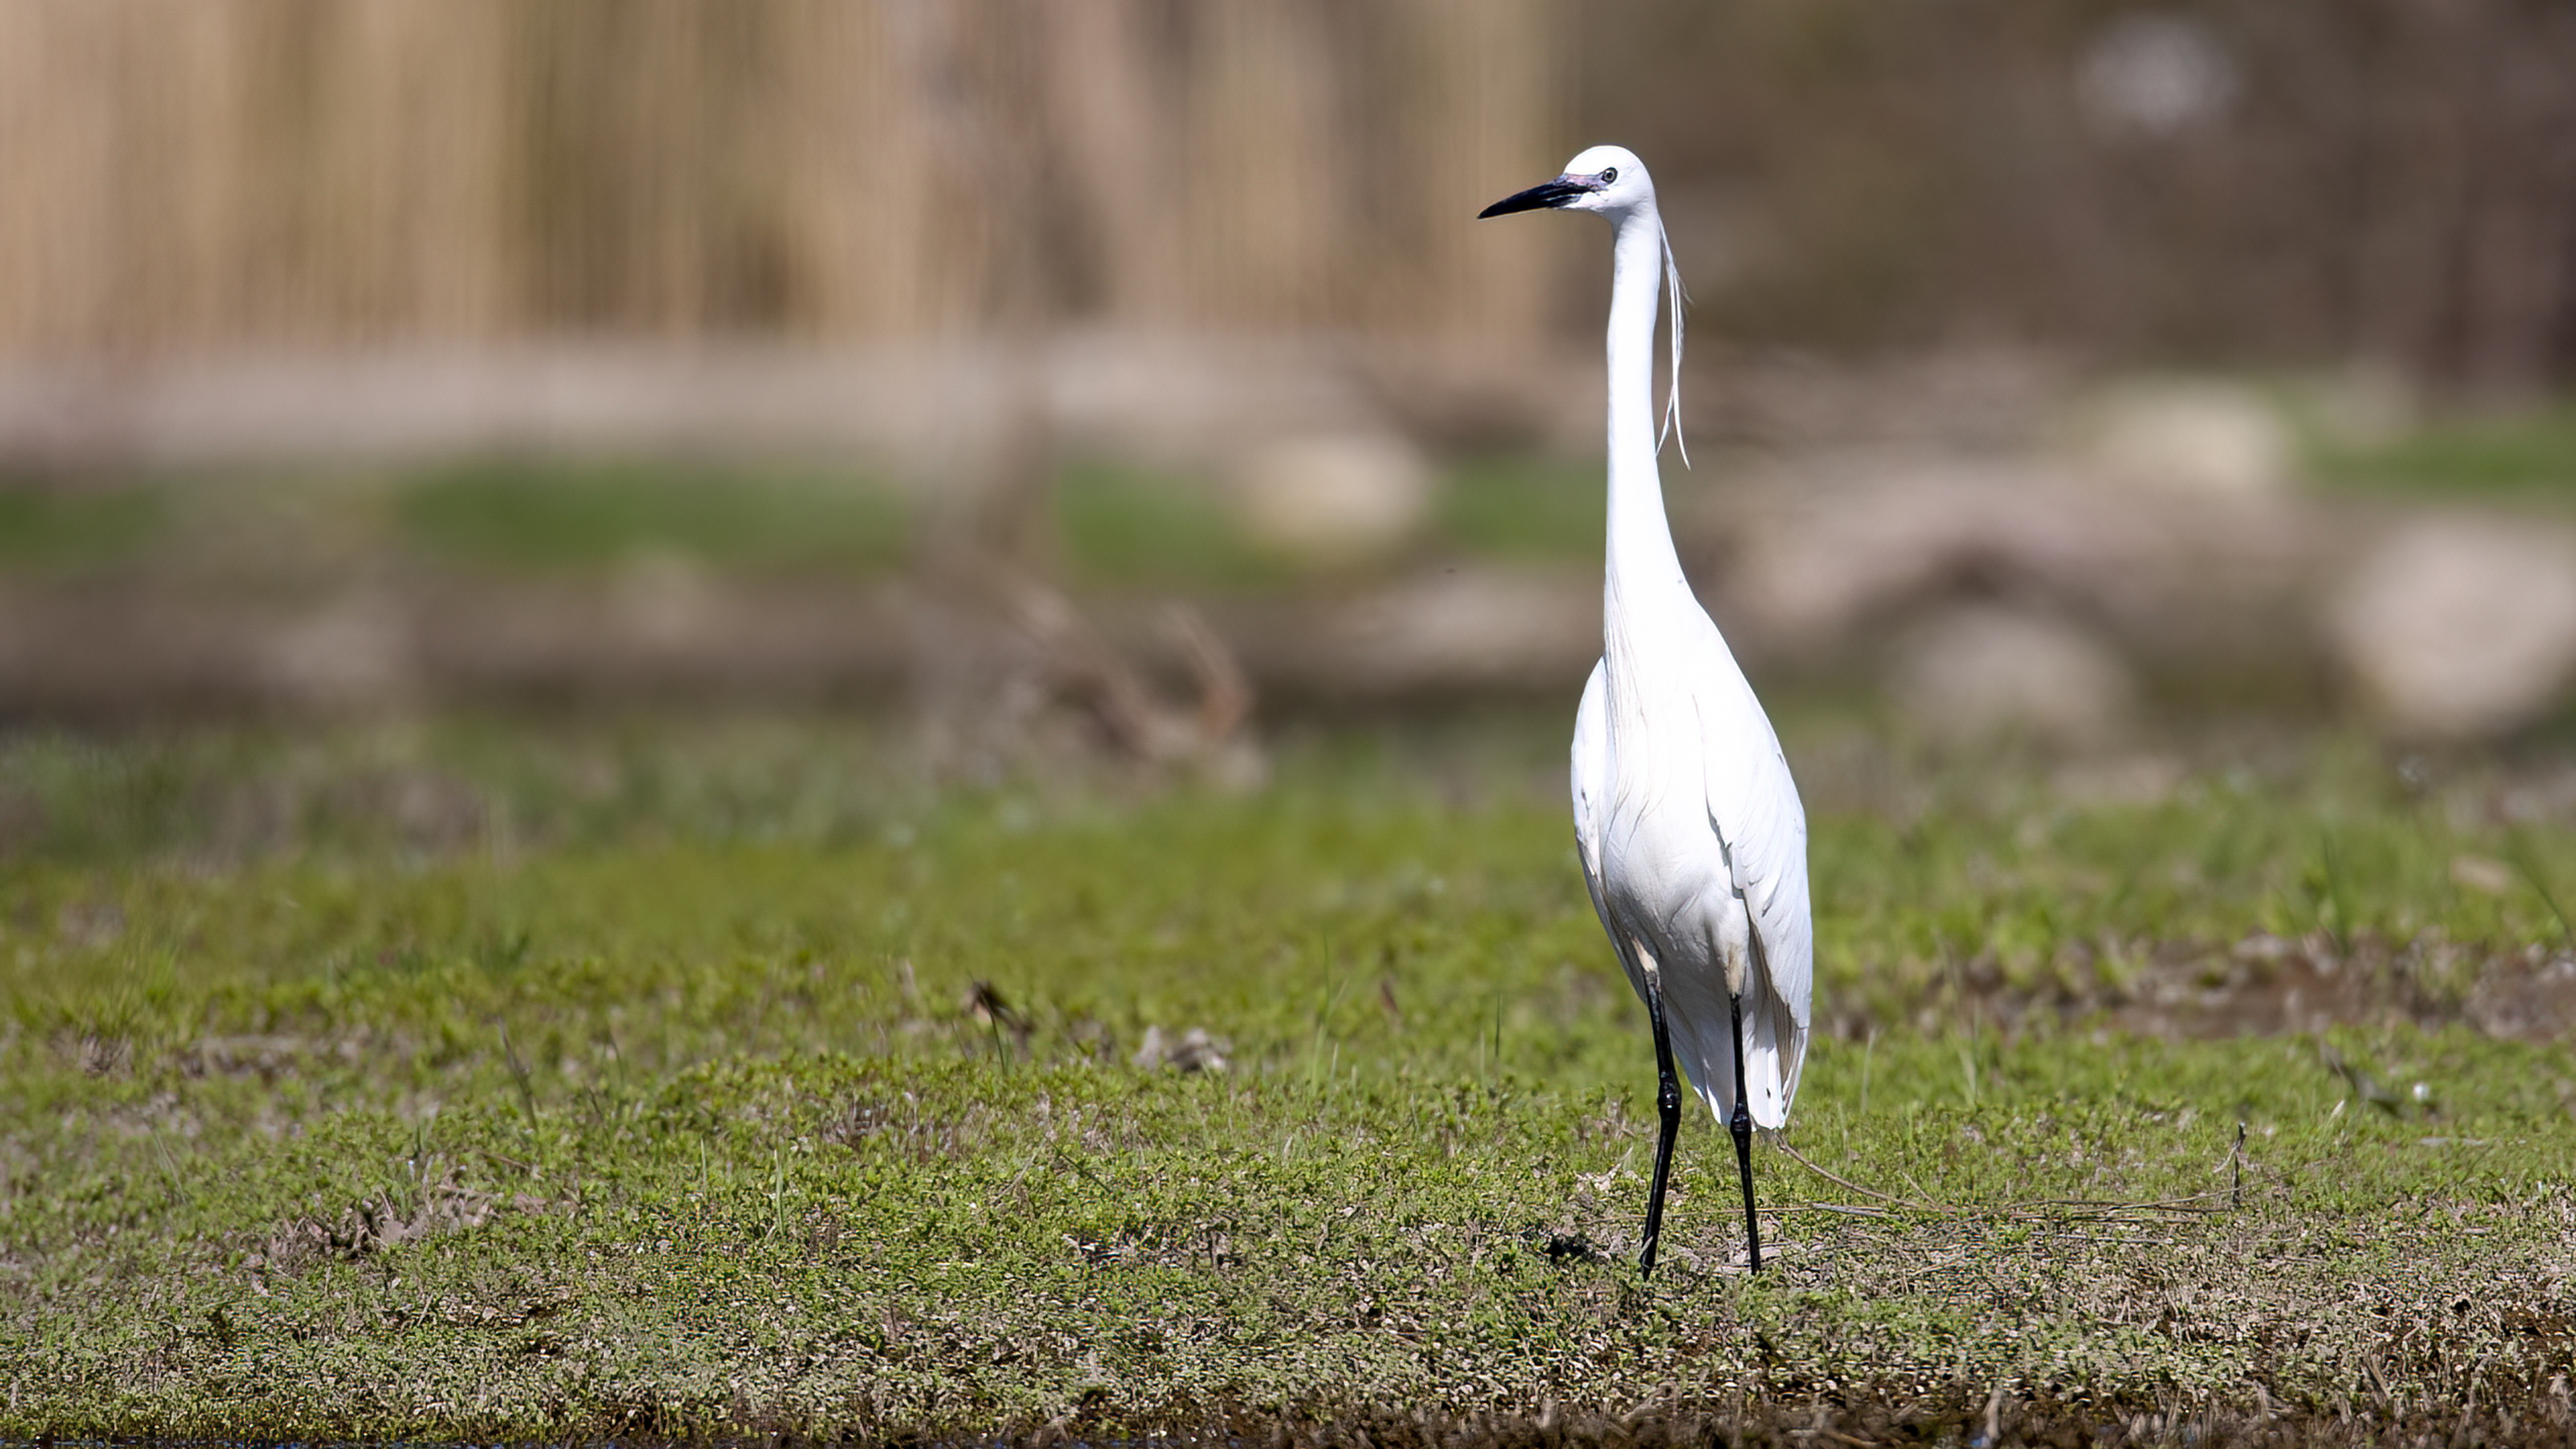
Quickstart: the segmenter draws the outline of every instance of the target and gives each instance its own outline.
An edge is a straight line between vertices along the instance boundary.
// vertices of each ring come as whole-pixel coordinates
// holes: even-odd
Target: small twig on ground
[[[1780,1151],[1815,1173],[1840,1186],[1874,1199],[1918,1210],[1941,1212],[1956,1211],[1940,1205],[1897,1197],[1857,1184],[1815,1163],[1785,1143],[1776,1143]]]
[[[537,1175],[537,1168],[530,1163],[487,1148],[476,1149],[487,1159],[521,1173],[533,1177]]]
[[[2200,1215],[2218,1211],[2217,1207],[2200,1205],[2202,1199],[2218,1196],[2216,1191],[2173,1199],[2134,1202],[2084,1199],[2033,1199],[1983,1206],[1936,1203],[1909,1176],[1908,1181],[1922,1196],[1911,1198],[1892,1195],[1855,1183],[1817,1164],[1783,1142],[1776,1144],[1780,1151],[1819,1176],[1852,1191],[1902,1209],[1947,1216],[2060,1222],[2073,1215],[2112,1222],[2142,1214]],[[1803,1207],[1859,1215],[1886,1215],[1883,1210],[1814,1202]]]
[[[2109,1237],[2078,1233],[2055,1233],[2048,1236],[2064,1241],[2103,1243],[2125,1246],[2151,1246],[2170,1247],[2175,1246],[2175,1240],[2167,1238],[2133,1237]]]
[[[2221,1195],[2216,1189],[2211,1191],[2172,1199],[2138,1201],[2094,1199],[2029,1199],[2012,1204],[2018,1207],[2064,1207],[2103,1212],[2157,1211],[2201,1213],[2217,1211],[2214,1207],[2196,1206],[2201,1200]]]

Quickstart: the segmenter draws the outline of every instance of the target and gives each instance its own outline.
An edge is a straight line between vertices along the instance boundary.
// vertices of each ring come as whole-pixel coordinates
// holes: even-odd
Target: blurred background
[[[2401,740],[2478,740],[2553,727],[2576,663],[2576,118],[2576,9],[2537,0],[2275,0],[2268,4],[1469,0],[708,3],[648,0],[0,0],[0,716],[41,725],[526,706],[815,705],[903,711],[942,761],[976,772],[1060,750],[1253,779],[1261,727],[1299,714],[1519,699],[1569,710],[1598,642],[1601,227],[1583,218],[1472,219],[1595,140],[1650,158],[1694,303],[1683,395],[1694,467],[1666,462],[1686,563],[1761,684],[1856,702],[1924,735],[2115,751],[2162,719],[2211,710],[2359,718]]]

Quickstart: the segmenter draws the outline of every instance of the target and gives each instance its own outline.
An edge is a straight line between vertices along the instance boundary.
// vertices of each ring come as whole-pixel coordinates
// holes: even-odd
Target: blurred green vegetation
[[[2128,1405],[2203,1394],[2322,1406],[2372,1380],[2425,1401],[2542,1383],[2567,1346],[2508,1326],[2545,1306],[2576,1169],[2566,1050],[2363,1020],[2330,1035],[2342,1076],[2310,1039],[2139,1039],[2122,1029],[2121,992],[2179,968],[2198,990],[2240,968],[2233,944],[2264,931],[2334,953],[2408,1010],[2453,1011],[2482,975],[2564,946],[2576,843],[2546,807],[2549,762],[2391,760],[2347,739],[2220,751],[2125,804],[2025,757],[1945,761],[1793,708],[1785,730],[1813,811],[1820,1029],[1788,1144],[1856,1187],[1765,1148],[1759,1164],[1778,1272],[1739,1280],[1725,1140],[1693,1109],[1664,1271],[1641,1288],[1630,1265],[1653,1127],[1642,1016],[1601,940],[1567,845],[1554,715],[1288,733],[1268,788],[1243,796],[1061,769],[971,791],[924,781],[885,726],[831,716],[425,721],[291,733],[260,728],[0,742],[0,1306],[1,1430],[434,1436],[1027,1428],[1062,1419],[1113,1434],[1251,1415],[1616,1404],[1639,1381],[1701,1391],[1926,1393],[2008,1379]],[[1205,1030],[1227,1069],[1192,1077],[1133,1063],[1149,1036]],[[2432,1316],[2457,1327],[2436,1356],[2389,1335]],[[2461,855],[2512,864],[2506,879],[2464,888]],[[2228,1328],[2304,1323],[2296,1340]]]
[[[908,768],[899,727],[866,719],[761,713],[522,720],[473,714],[301,735],[253,725],[140,733],[116,740],[47,732],[10,738],[0,754],[0,847],[25,871],[100,872],[300,869],[527,853],[531,869],[562,854],[651,849],[886,850],[907,859],[927,832],[997,843],[1044,820],[1071,852],[1048,871],[1126,870],[1148,880],[1166,851],[1215,872],[1249,859],[1239,888],[1253,893],[1294,832],[1334,820],[1386,829],[1382,846],[1432,869],[1443,858],[1510,862],[1509,897],[1551,885],[1585,941],[1594,930],[1577,881],[1562,880],[1561,721],[1553,711],[1495,706],[1476,719],[1292,730],[1277,746],[1284,782],[1251,800],[1186,792],[1129,802],[1113,776],[1036,777],[995,795],[935,790]],[[2086,987],[2069,963],[2107,941],[2231,943],[2249,932],[2406,942],[2429,932],[2457,945],[2497,951],[2566,935],[2548,896],[2576,906],[2576,842],[2547,822],[2517,825],[2497,804],[2516,788],[2502,763],[2464,755],[2411,782],[2366,738],[2333,736],[2184,773],[2150,800],[2092,799],[2010,752],[1968,761],[1886,741],[1833,708],[1821,714],[1789,699],[1781,713],[1810,811],[1814,873],[1838,884],[1819,898],[1820,973],[1830,1001],[1892,1019],[1942,982],[1956,959],[1983,951],[2015,985]],[[2451,865],[2464,852],[2516,863],[2512,887],[2497,894],[2461,886]],[[704,904],[684,889],[651,894],[675,913],[655,930],[690,931]],[[517,888],[499,878],[478,894],[498,902]]]
[[[2561,402],[2546,407],[2497,415],[2465,415],[2435,419],[2374,447],[2327,447],[2316,450],[2311,465],[2320,478],[2333,485],[2372,490],[2467,498],[2484,495],[2576,497],[2576,403]]]
[[[595,569],[651,550],[687,554],[715,566],[749,572],[881,572],[903,563],[911,546],[911,508],[899,491],[886,483],[818,469],[756,470],[662,462],[572,464],[554,461],[491,460],[428,474],[399,485],[398,515],[404,535],[451,565],[522,570]]]
[[[1053,495],[1056,522],[1069,571],[1076,582],[1098,586],[1152,587],[1228,591],[1282,586],[1297,575],[1294,561],[1252,539],[1213,480],[1166,475],[1097,461],[1073,464],[1056,477]]]
[[[576,461],[505,457],[388,475],[144,476],[109,487],[0,486],[0,570],[68,574],[141,566],[192,568],[233,547],[330,553],[399,548],[427,566],[502,575],[592,575],[649,554],[677,555],[734,575],[884,574],[909,563],[920,522],[918,500],[883,479],[829,467],[652,460]],[[1314,567],[1253,537],[1214,480],[1094,460],[1069,463],[1053,481],[1050,504],[1068,575],[1084,586],[1218,592],[1291,589]],[[1428,552],[1510,560],[1598,558],[1604,526],[1597,466],[1540,458],[1493,457],[1462,462],[1444,474],[1428,534],[1393,565]],[[264,509],[291,513],[295,526],[247,538],[241,518]],[[326,566],[359,562],[335,555],[306,561]]]
[[[1501,456],[1465,461],[1450,470],[1439,501],[1438,530],[1444,544],[1466,554],[1511,559],[1600,559],[1607,529],[1603,476],[1597,461]]]
[[[170,522],[167,495],[155,488],[66,486],[0,478],[0,569],[45,573],[82,571],[118,565],[134,558],[163,538]]]
[[[878,575],[907,566],[920,524],[918,500],[885,479],[825,465],[493,458],[393,475],[153,476],[70,485],[21,479],[0,484],[0,571],[60,577],[164,566],[190,572],[227,548],[355,552],[398,547],[429,566],[498,574],[591,575],[648,554],[678,555],[733,575]],[[1215,480],[1093,459],[1068,463],[1052,482],[1053,519],[1068,576],[1080,586],[1210,592],[1284,590],[1308,581],[1315,567],[1254,538]],[[2443,499],[2550,500],[2576,495],[2576,406],[2564,403],[2509,414],[2441,416],[2377,443],[2339,442],[2311,419],[2307,468],[2331,489]],[[1427,534],[1377,567],[1402,567],[1432,557],[1583,563],[1599,557],[1605,524],[1596,463],[1536,454],[1461,458],[1443,470]],[[290,505],[292,528],[256,530],[241,519]],[[357,561],[335,555],[309,560],[329,567]]]

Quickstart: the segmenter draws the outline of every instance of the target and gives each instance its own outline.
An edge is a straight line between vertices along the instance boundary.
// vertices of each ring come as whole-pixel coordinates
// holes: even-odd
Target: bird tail
[[[1747,982],[1741,1002],[1744,1037],[1745,1096],[1750,1114],[1758,1126],[1775,1129],[1785,1126],[1795,1096],[1807,1046],[1808,1028],[1796,1021],[1787,1003],[1755,972]],[[1735,1095],[1735,1057],[1730,1016],[1721,985],[1703,1007],[1687,1014],[1691,1039],[1680,1053],[1691,1081],[1721,1124],[1732,1114]]]
[[[1796,1021],[1787,1004],[1764,983],[1749,983],[1745,1004],[1745,1064],[1748,1104],[1757,1125],[1775,1129],[1785,1126],[1797,1090],[1807,1043],[1808,1028]]]

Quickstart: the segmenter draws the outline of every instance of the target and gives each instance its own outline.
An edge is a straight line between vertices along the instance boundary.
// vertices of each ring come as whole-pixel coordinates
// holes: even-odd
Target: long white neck
[[[1617,222],[1614,247],[1614,276],[1607,337],[1608,429],[1608,516],[1605,582],[1605,625],[1617,654],[1619,638],[1637,620],[1668,616],[1674,593],[1696,605],[1680,566],[1668,523],[1658,470],[1653,383],[1654,337],[1662,288],[1663,240],[1657,215],[1650,200],[1626,212]]]

